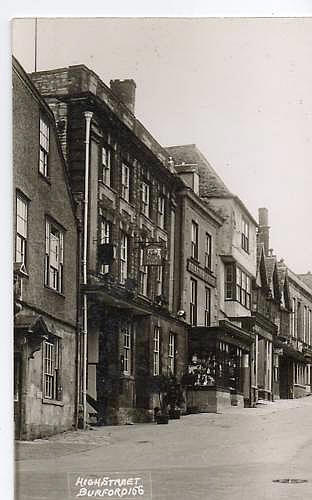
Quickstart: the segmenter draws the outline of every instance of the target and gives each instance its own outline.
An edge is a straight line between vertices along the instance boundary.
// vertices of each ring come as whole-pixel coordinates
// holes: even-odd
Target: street
[[[139,424],[129,426],[99,427],[86,431],[71,432],[32,442],[18,442],[16,449],[16,500],[66,500],[76,497],[69,495],[70,472],[82,477],[91,474],[101,477],[117,471],[120,477],[144,477],[146,482],[146,493],[139,498],[158,500],[208,500],[308,499],[312,498],[312,396],[295,400],[284,400],[259,405],[251,409],[233,408],[222,414],[205,414],[187,415],[178,420],[169,421],[169,425]],[[306,482],[274,482],[274,480],[302,480]]]

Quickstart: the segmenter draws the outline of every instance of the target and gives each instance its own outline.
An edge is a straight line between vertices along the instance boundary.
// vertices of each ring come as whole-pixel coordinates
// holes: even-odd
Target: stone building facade
[[[18,62],[13,59],[13,142],[14,236],[14,389],[15,431],[17,439],[37,438],[69,429],[76,425],[77,376],[77,228],[72,197],[70,193],[66,168],[59,144],[53,115],[48,107]]]
[[[203,323],[197,326],[191,323],[190,338],[190,356],[193,360],[189,369],[193,372],[202,372],[201,376],[205,381],[201,392],[197,390],[191,393],[192,399],[198,403],[202,411],[214,411],[232,405],[251,404],[250,365],[254,333],[243,325],[244,317],[251,317],[251,284],[256,275],[256,222],[238,197],[231,193],[203,155],[194,145],[168,147],[167,151],[172,155],[176,165],[181,165],[182,171],[189,164],[198,172],[198,190],[201,201],[211,212],[218,216],[220,225],[216,234],[216,275],[218,304],[217,302],[217,312],[213,317],[214,322],[210,325]]]
[[[312,289],[298,276],[288,269],[291,306],[292,307],[291,314],[289,334],[286,340],[287,346],[287,352],[291,351],[292,356],[284,356],[281,374],[281,379],[283,379],[285,387],[285,396],[296,398],[304,396],[311,393],[311,374],[312,352],[312,327],[311,323],[312,307]]]
[[[64,153],[67,160],[72,191],[77,203],[81,205],[82,221],[86,212],[86,188],[88,195],[88,212],[87,229],[82,236],[87,242],[87,279],[82,285],[83,298],[87,303],[84,329],[88,339],[87,372],[87,397],[89,414],[103,423],[118,423],[152,418],[155,399],[149,388],[148,379],[154,375],[173,373],[179,378],[183,374],[187,352],[187,327],[183,319],[178,317],[174,299],[175,222],[177,207],[177,192],[180,182],[173,168],[168,154],[134,116],[135,83],[131,80],[111,81],[111,88],[107,87],[96,74],[83,65],[32,74],[33,81],[50,106],[55,116]],[[87,122],[89,118],[89,136],[86,140]],[[86,182],[86,160],[89,168]],[[90,144],[87,154],[85,142]]]

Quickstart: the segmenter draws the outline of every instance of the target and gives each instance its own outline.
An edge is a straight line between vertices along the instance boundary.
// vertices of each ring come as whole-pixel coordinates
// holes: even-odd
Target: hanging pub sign
[[[273,352],[275,356],[276,355],[282,356],[284,352],[283,353],[283,348],[274,348]]]
[[[143,265],[148,266],[160,266],[162,265],[163,255],[163,248],[161,243],[156,242],[154,243],[147,243],[145,247],[144,248],[144,260]]]

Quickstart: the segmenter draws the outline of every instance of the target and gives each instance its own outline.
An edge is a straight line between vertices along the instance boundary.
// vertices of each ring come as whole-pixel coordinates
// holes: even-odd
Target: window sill
[[[251,311],[251,308],[243,304],[237,300],[232,298],[224,298],[225,302],[234,302],[238,304],[242,307],[248,311]]]
[[[103,186],[115,194],[117,194],[117,192],[113,187],[106,184],[103,180],[99,179],[98,182]]]
[[[161,227],[163,226],[156,224],[157,229],[161,230],[162,231],[167,233],[167,228],[166,230],[165,226]]]
[[[62,401],[54,400],[52,399],[42,398],[42,403],[45,404],[57,406],[61,406],[62,407],[64,406],[64,402]]]
[[[119,197],[120,201],[124,202],[126,204],[133,210],[135,210],[135,205],[128,200],[127,200],[120,195]]]
[[[39,171],[38,171],[40,178],[46,182],[47,184],[51,186],[51,181],[49,176],[46,176]]]
[[[135,378],[134,376],[129,374],[123,373],[122,375],[121,373],[120,379],[133,380],[134,382]]]
[[[215,277],[214,270],[213,272],[212,268],[204,267],[205,272],[206,272],[212,276]]]
[[[138,292],[138,297],[148,303],[151,303],[152,302],[150,298],[147,296],[143,294],[139,293]]]
[[[190,255],[189,260],[196,264],[200,266],[200,261],[197,259],[191,256]]]
[[[56,290],[46,285],[44,285],[44,288],[48,290],[58,296],[64,299],[65,299],[65,295],[61,292],[59,292]]]
[[[147,215],[142,211],[140,211],[140,215],[144,217],[149,223],[153,223],[153,221],[150,216],[150,215],[151,214]]]

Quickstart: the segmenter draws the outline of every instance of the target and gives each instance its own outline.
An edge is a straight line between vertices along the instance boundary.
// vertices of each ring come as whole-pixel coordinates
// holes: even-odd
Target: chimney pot
[[[258,235],[258,239],[259,243],[262,243],[264,247],[264,253],[266,256],[270,255],[269,246],[269,231],[270,229],[268,225],[268,209],[263,207],[258,209],[259,220]]]
[[[130,111],[134,114],[135,108],[135,98],[136,84],[133,79],[128,79],[122,80],[116,79],[110,81],[110,88],[117,98],[127,106]]]
[[[259,208],[258,211],[259,221],[259,225],[262,226],[268,226],[268,209],[266,208]]]

